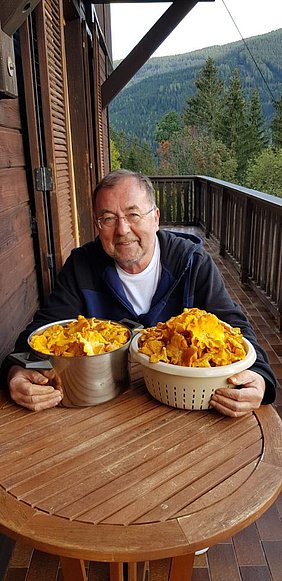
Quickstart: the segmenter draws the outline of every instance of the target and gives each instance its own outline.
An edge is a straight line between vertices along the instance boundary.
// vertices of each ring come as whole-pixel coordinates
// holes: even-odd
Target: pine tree
[[[112,129],[111,127],[110,132],[111,140],[118,152],[119,157],[118,159],[119,167],[139,172],[150,175],[156,175],[156,164],[153,152],[147,141],[142,141],[137,137],[128,139],[123,131],[119,132]]]
[[[265,133],[264,122],[262,111],[261,102],[259,94],[256,87],[253,92],[249,106],[249,149],[248,158],[254,158],[258,154],[268,145],[268,141]]]
[[[230,149],[234,151],[238,164],[237,179],[242,182],[246,169],[250,147],[249,142],[249,132],[246,101],[243,94],[241,81],[238,69],[235,68],[232,80],[228,89],[225,95],[223,114],[222,139],[226,146]]]
[[[120,155],[116,146],[113,140],[110,137],[110,153],[111,165],[111,169],[112,171],[120,168]]]
[[[280,98],[276,104],[275,109],[276,107],[276,112],[271,125],[272,133],[272,143],[275,148],[282,148],[282,91],[281,93]]]
[[[125,167],[127,169],[149,175],[156,175],[156,165],[154,160],[153,153],[149,145],[146,141],[143,144],[137,137],[132,140],[129,150],[129,152]]]
[[[219,79],[218,70],[212,58],[209,56],[195,83],[197,91],[195,95],[188,99],[183,114],[184,124],[190,126],[194,126],[204,131],[213,138],[218,138],[221,130],[221,116],[223,93],[223,82]]]
[[[126,168],[127,166],[127,161],[129,153],[129,144],[126,136],[124,132],[122,131],[115,131],[111,126],[110,129],[110,137],[119,153],[119,157],[120,167]]]
[[[165,141],[170,141],[174,135],[180,131],[181,125],[180,115],[175,110],[171,110],[162,117],[156,126],[155,136],[158,143]]]

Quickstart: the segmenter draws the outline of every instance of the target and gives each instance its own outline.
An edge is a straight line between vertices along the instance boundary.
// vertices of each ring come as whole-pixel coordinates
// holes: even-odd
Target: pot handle
[[[48,359],[42,359],[31,352],[25,352],[21,353],[13,353],[9,355],[9,360],[14,364],[16,364],[28,369],[34,369],[49,370],[53,368],[51,361]]]

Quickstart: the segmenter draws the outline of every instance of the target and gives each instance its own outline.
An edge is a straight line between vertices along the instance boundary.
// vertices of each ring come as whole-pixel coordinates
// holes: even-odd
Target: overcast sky
[[[261,34],[282,28],[282,0],[215,0],[215,2],[199,2],[155,52],[153,56],[164,56],[183,53],[219,44],[225,44],[242,39],[240,33],[245,38]],[[111,4],[112,37],[113,55],[114,60],[123,59],[134,47],[167,9],[171,3],[154,3],[129,4],[125,3]],[[226,8],[227,7],[236,24],[237,29]]]

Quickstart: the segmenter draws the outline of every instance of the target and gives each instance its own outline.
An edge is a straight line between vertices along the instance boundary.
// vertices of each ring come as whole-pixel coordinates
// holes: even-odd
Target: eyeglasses
[[[101,217],[97,218],[97,224],[100,229],[111,229],[115,228],[120,220],[125,220],[128,225],[138,224],[141,220],[143,218],[149,214],[157,208],[154,205],[150,210],[142,214],[135,212],[131,212],[123,216],[119,217],[115,215],[105,215]]]

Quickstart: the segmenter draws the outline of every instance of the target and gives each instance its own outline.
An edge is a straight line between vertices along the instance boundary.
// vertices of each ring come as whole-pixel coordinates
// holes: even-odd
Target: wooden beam
[[[142,39],[122,62],[118,66],[105,81],[101,87],[102,101],[102,107],[106,108],[113,99],[144,64],[181,21],[197,3],[197,0],[186,0],[186,2],[180,3],[175,0],[172,4]]]
[[[41,0],[0,0],[0,7],[1,23],[2,29],[7,35],[12,36],[21,25],[36,6]]]
[[[18,96],[17,84],[16,71],[13,38],[9,36],[0,28],[0,55],[1,53],[0,62],[0,98],[14,97]]]
[[[170,1],[168,0],[134,0],[136,1],[128,0],[100,0],[96,0],[94,4],[107,4],[124,3],[122,4],[131,3],[137,4],[140,3],[152,3],[152,2],[156,3],[160,2],[164,3],[168,3]],[[215,2],[215,0],[198,0],[198,2]],[[94,0],[84,0],[85,5],[87,4],[91,4]]]

